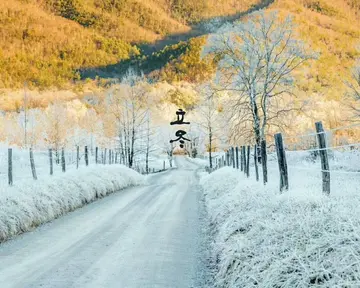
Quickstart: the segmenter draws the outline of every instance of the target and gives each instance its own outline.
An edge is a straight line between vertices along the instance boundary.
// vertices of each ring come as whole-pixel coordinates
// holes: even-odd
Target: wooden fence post
[[[243,146],[240,146],[240,167],[242,172],[244,169],[244,162],[243,155],[244,157],[243,152]]]
[[[12,186],[13,184],[13,177],[12,156],[12,148],[9,148],[8,151],[8,182],[9,186]]]
[[[235,150],[233,146],[231,149],[232,156],[232,160],[233,168],[235,169],[236,168],[235,157]]]
[[[88,146],[85,146],[85,163],[87,167],[89,164]]]
[[[66,168],[65,157],[65,152],[63,147],[62,149],[61,156],[62,172],[66,172]]]
[[[322,122],[316,122],[315,124],[317,135],[319,148],[319,152],[321,161],[322,174],[323,192],[324,193],[328,195],[330,194],[330,171],[329,173],[330,168],[328,159],[328,155],[326,142],[325,131],[324,131]]]
[[[236,147],[236,169],[239,169],[239,149],[240,148]]]
[[[53,175],[53,155],[51,147],[49,150],[49,155],[50,171],[50,175]]]
[[[95,163],[98,164],[98,147],[96,147],[95,150]]]
[[[37,180],[36,167],[35,168],[34,157],[32,148],[29,149],[30,155],[30,161],[31,169],[34,181],[35,180]]]
[[[242,146],[242,153],[243,165],[243,169],[245,175],[246,173],[247,162],[246,155],[246,147],[244,146]]]
[[[250,175],[250,146],[247,146],[247,155],[246,170],[246,174],[248,178]]]
[[[77,146],[76,162],[77,168],[78,170],[79,164],[80,153],[79,148],[81,147]]]
[[[115,156],[115,164],[118,164],[118,154],[116,151]]]
[[[258,155],[257,157],[258,150],[257,146],[255,143],[254,150],[254,162],[256,177],[256,181],[259,181],[259,177],[258,164]]]
[[[277,154],[279,170],[280,174],[280,191],[281,193],[284,189],[288,191],[289,186],[288,179],[288,174],[286,158],[286,153],[284,148],[282,135],[283,134],[279,133],[274,135]]]
[[[163,161],[163,169],[165,172],[165,161]]]
[[[106,154],[107,150],[105,147],[104,152],[104,163],[102,164],[106,164],[106,159],[107,155],[106,157],[107,153]]]

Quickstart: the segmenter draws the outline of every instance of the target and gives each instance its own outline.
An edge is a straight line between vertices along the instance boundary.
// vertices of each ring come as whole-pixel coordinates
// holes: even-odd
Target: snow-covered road
[[[60,218],[29,233],[24,234],[0,246],[0,287],[92,287],[143,288],[150,287],[183,288],[200,287],[204,276],[202,261],[204,248],[201,228],[202,208],[200,192],[195,172],[198,167],[184,159],[177,158],[177,169],[151,176],[147,186],[132,188],[116,193]]]

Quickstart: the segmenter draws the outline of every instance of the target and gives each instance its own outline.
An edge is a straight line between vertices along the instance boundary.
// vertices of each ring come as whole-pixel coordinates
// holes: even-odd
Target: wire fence
[[[300,135],[290,136],[283,137],[281,133],[274,135],[274,151],[268,148],[267,155],[269,161],[264,161],[274,165],[270,165],[270,170],[278,166],[276,173],[270,171],[272,177],[275,175],[280,178],[280,191],[288,190],[291,185],[293,187],[302,185],[305,188],[314,187],[329,195],[332,188],[341,191],[345,186],[350,187],[360,187],[360,123],[325,130],[321,122],[315,124],[315,131]],[[214,158],[214,164],[212,169],[207,168],[209,172],[225,166],[229,166],[241,170],[249,177],[250,175],[249,166],[254,167],[256,179],[259,180],[260,172],[262,172],[263,178],[267,177],[268,171],[267,165],[263,166],[261,159],[263,156],[259,147],[242,146],[240,147],[231,147],[222,155]],[[291,179],[288,178],[291,173]],[[266,178],[265,184],[268,182]]]
[[[129,166],[123,154],[117,149],[108,149],[97,147],[89,150],[87,146],[81,147],[78,146],[73,149],[56,149],[40,150],[13,148],[0,149],[0,184],[8,183],[10,186],[20,181],[33,179],[34,180],[42,179],[56,175],[60,175],[63,173],[71,173],[79,169],[86,169],[86,167],[98,165],[124,165]],[[165,160],[162,160],[161,163],[150,157],[146,166],[144,161],[135,159],[131,168],[142,174],[146,174],[155,173],[163,171],[167,168]]]

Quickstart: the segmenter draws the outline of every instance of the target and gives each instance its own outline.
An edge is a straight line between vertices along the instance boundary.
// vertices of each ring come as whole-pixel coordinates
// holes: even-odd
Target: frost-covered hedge
[[[57,176],[50,177],[44,180],[18,182],[12,187],[0,187],[0,243],[17,234],[28,231],[41,224],[52,220],[66,213],[104,196],[130,186],[139,185],[143,183],[144,179],[141,175],[134,171],[123,166],[112,166],[90,167]]]
[[[260,183],[256,183],[253,178],[247,179],[238,171],[228,168],[224,168],[202,178],[201,183],[206,194],[206,204],[215,234],[214,251],[218,263],[216,279],[216,287],[358,287],[360,282],[360,197],[359,188],[344,185],[342,191],[334,191],[330,197],[323,196],[319,189],[302,189],[299,183],[309,181],[301,172],[296,172],[298,186],[281,195],[278,191],[278,182],[276,177],[266,188]]]

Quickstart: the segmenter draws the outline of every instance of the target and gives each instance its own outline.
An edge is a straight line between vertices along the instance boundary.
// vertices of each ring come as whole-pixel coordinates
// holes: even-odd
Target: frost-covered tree
[[[45,109],[45,116],[43,120],[44,130],[44,140],[51,148],[55,150],[56,159],[56,163],[59,164],[60,162],[60,156],[59,152],[61,148],[65,147],[66,144],[73,131],[70,128],[70,124],[68,120],[66,105],[60,102],[56,102]]]
[[[355,113],[356,118],[360,115],[360,109],[359,105],[360,101],[360,59],[358,59],[352,72],[352,81],[350,81],[346,83],[347,85],[350,89],[350,93],[351,100],[355,100],[355,103],[351,103],[350,106]]]
[[[115,125],[118,132],[119,144],[121,153],[126,163],[129,167],[133,167],[136,145],[136,143],[139,138],[140,134],[139,132],[142,126],[146,122],[147,110],[146,106],[147,100],[148,84],[144,76],[136,74],[134,71],[130,70],[122,80],[119,87],[110,93],[107,98],[107,106],[108,112],[112,114],[115,117],[116,121]]]
[[[203,55],[214,54],[219,58],[217,80],[222,89],[232,91],[235,96],[234,110],[242,117],[244,113],[250,113],[251,117],[255,142],[261,149],[261,156],[263,168],[264,183],[267,183],[266,142],[266,130],[269,118],[269,113],[274,98],[278,98],[292,93],[293,86],[293,72],[306,61],[316,57],[315,53],[310,53],[308,48],[304,42],[299,40],[295,32],[295,24],[290,16],[284,19],[280,18],[277,12],[266,13],[261,11],[251,14],[246,21],[225,25],[209,37],[208,42],[204,49]],[[281,114],[281,109],[274,113]]]
[[[215,147],[214,144],[215,137],[219,126],[218,123],[218,103],[216,93],[211,85],[208,84],[198,89],[202,100],[200,104],[197,108],[198,113],[200,117],[199,121],[197,121],[200,126],[206,134],[207,138],[207,142],[206,149],[209,154],[209,168],[212,169],[213,165],[212,153]]]

